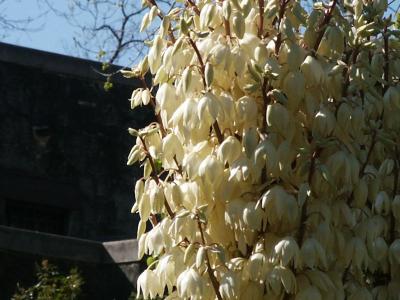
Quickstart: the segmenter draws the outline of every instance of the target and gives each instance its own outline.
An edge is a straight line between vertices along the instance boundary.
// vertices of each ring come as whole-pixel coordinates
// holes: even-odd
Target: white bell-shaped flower
[[[177,285],[178,295],[183,298],[198,299],[200,300],[202,298],[204,286],[205,285],[204,280],[193,268],[189,268],[182,272],[177,279]]]
[[[152,299],[158,296],[163,296],[164,292],[164,290],[159,281],[157,274],[153,271],[149,269],[148,269],[143,272],[143,273],[139,275],[137,282],[137,297],[138,297],[142,294],[144,299]]]

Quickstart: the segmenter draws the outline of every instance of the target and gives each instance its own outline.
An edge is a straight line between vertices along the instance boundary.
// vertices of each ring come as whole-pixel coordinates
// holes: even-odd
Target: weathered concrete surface
[[[84,298],[91,299],[126,299],[136,287],[136,281],[142,267],[137,255],[137,240],[127,240],[108,242],[99,242],[12,228],[0,225],[0,299],[9,299],[15,291],[17,283],[25,287],[32,285],[35,281],[36,264],[40,264],[42,258],[49,259],[50,263],[54,263],[66,272],[73,266],[77,266],[81,272],[85,283],[83,290]]]
[[[5,250],[38,255],[45,257],[51,257],[91,263],[107,264],[114,263],[127,263],[138,262],[137,241],[136,239],[107,242],[100,242],[58,235],[20,229],[4,226],[0,226],[0,248]]]

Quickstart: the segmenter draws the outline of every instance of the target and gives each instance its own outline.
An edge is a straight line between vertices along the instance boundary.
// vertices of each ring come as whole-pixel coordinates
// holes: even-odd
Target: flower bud
[[[202,265],[204,261],[206,253],[206,251],[207,251],[205,247],[201,246],[198,250],[196,256],[196,260],[195,264],[197,269],[199,269]]]
[[[367,264],[368,259],[369,259],[366,247],[364,242],[358,237],[355,237],[347,244],[345,253],[346,253],[347,260],[347,264],[351,263],[360,270],[362,270]]]
[[[217,155],[218,159],[222,161],[224,164],[229,163],[229,165],[233,165],[232,164],[240,155],[242,151],[242,146],[238,140],[234,137],[232,136],[228,136],[219,147],[217,151]]]
[[[139,239],[143,235],[146,230],[146,221],[142,220],[140,220],[139,223],[137,231],[137,235],[136,238]]]
[[[164,42],[161,36],[157,35],[154,39],[153,44],[149,51],[148,58],[149,68],[150,66],[150,71],[154,74],[160,66],[162,57],[161,53],[163,49],[164,43]]]
[[[398,221],[400,221],[400,195],[396,195],[393,200],[392,205],[392,211],[394,218]]]
[[[362,107],[356,107],[353,111],[351,119],[351,122],[353,133],[356,136],[361,134],[363,129],[365,125],[364,117],[364,111],[360,108]]]
[[[303,74],[304,74],[305,80],[308,86],[319,85],[324,79],[325,73],[317,59],[312,56],[308,55],[304,61],[301,65],[300,69]]]
[[[285,42],[279,54],[278,60],[281,65],[287,65],[288,69],[288,70],[293,72],[298,71],[299,68],[304,58],[304,56],[303,49],[298,45],[290,41],[286,41],[288,42]]]
[[[306,267],[312,268],[317,267],[326,268],[327,266],[326,256],[325,251],[318,241],[316,239],[312,238],[307,238],[303,243],[300,250],[301,256],[301,260]]]
[[[184,298],[195,299],[199,299],[203,293],[204,287],[204,281],[200,275],[192,268],[188,268],[187,270],[181,273],[177,279],[177,289],[179,297]]]
[[[341,56],[344,50],[344,36],[339,27],[337,26],[328,26],[320,43],[317,53],[320,55],[332,58]]]
[[[325,106],[321,106],[319,111],[316,114],[314,118],[312,129],[312,133],[314,137],[319,138],[327,137],[331,134],[335,127],[336,122],[335,117],[331,111],[326,107]]]
[[[263,45],[260,45],[256,47],[254,51],[254,58],[257,64],[261,66],[265,66],[266,63],[269,55],[268,52],[267,48]]]
[[[372,244],[372,253],[373,257],[376,261],[380,261],[386,257],[387,256],[388,248],[388,247],[385,241],[382,237],[379,237],[375,239]]]
[[[141,219],[146,220],[149,218],[151,209],[150,204],[150,200],[148,195],[146,194],[144,194],[139,203],[138,208],[139,214]]]
[[[279,166],[278,165],[278,154],[276,149],[274,145],[270,141],[266,140],[261,143],[259,143],[255,150],[252,158],[255,170],[256,175],[257,179],[261,174],[262,169],[266,166],[268,174],[277,174]]]
[[[222,5],[222,11],[223,17],[226,19],[224,20],[229,20],[232,12],[232,9],[230,1],[224,1]]]
[[[237,37],[237,38],[242,39],[244,35],[245,31],[245,22],[243,17],[241,13],[238,12],[234,14],[232,19],[233,31]]]
[[[351,127],[351,116],[352,110],[350,106],[350,105],[345,102],[342,102],[337,110],[337,123],[344,131],[348,132],[348,131]]]
[[[254,152],[258,144],[259,138],[257,130],[253,127],[250,128],[245,130],[244,131],[242,143],[244,147],[247,157],[250,158]]]
[[[267,106],[266,117],[267,124],[275,130],[282,132],[286,131],[288,127],[289,123],[289,114],[287,110],[282,104],[278,103],[274,103]]]
[[[172,161],[175,156],[178,162],[182,162],[184,151],[183,147],[180,141],[176,135],[172,133],[165,136],[162,141],[162,146],[163,158],[167,160],[170,164],[173,164]]]
[[[280,261],[281,265],[286,266],[292,261],[294,262],[294,267],[298,266],[299,260],[299,253],[300,251],[296,241],[291,237],[285,237],[277,244],[275,246],[273,250],[273,262]]]
[[[183,261],[185,264],[189,264],[189,261],[192,256],[193,256],[195,250],[195,246],[192,242],[186,249],[184,253],[184,256]]]
[[[136,201],[139,202],[141,200],[144,190],[144,185],[145,187],[144,180],[138,180],[135,185],[135,190],[134,192]]]
[[[200,99],[198,103],[197,112],[198,119],[205,123],[209,126],[213,124],[218,117],[220,109],[219,103],[217,99],[212,93],[208,92]]]
[[[207,86],[210,87],[213,81],[214,77],[214,70],[212,65],[208,62],[207,61],[205,68],[205,78]]]
[[[220,293],[224,300],[225,299],[237,299],[239,298],[240,288],[241,282],[240,284],[240,279],[238,275],[231,271],[226,271],[223,275],[220,281],[219,290]],[[224,2],[228,2],[230,1],[226,1]]]
[[[188,67],[183,71],[181,80],[182,88],[183,92],[187,93],[190,90],[192,81],[192,72],[190,67]]]
[[[128,166],[132,165],[140,159],[141,152],[142,152],[139,146],[138,145],[134,145],[131,150],[128,156],[127,164]]]
[[[384,102],[389,104],[391,108],[395,108],[400,109],[400,93],[399,89],[393,86],[390,86],[386,91],[384,95]]]
[[[200,17],[200,26],[202,30],[208,30],[208,27],[212,27],[215,17],[216,17],[217,9],[215,5],[211,3],[207,3],[201,10]]]
[[[384,65],[384,57],[382,52],[377,52],[372,56],[371,63],[371,69],[374,71],[375,75],[382,74],[382,65]]]
[[[256,253],[252,255],[251,255],[248,261],[247,262],[246,270],[248,271],[249,277],[250,279],[255,281],[259,280],[262,274],[263,268],[264,262],[265,264],[266,259],[265,255],[261,253]]]
[[[161,212],[163,208],[164,204],[164,196],[163,189],[153,180],[152,180],[147,188],[147,190],[149,193],[150,204],[151,212],[156,214]]]
[[[389,260],[390,264],[394,266],[396,265],[400,265],[400,239],[397,239],[390,245],[389,250]]]
[[[198,175],[207,183],[213,186],[218,186],[223,176],[223,173],[224,167],[221,161],[217,159],[215,155],[209,155],[203,160],[199,166]]]
[[[248,202],[243,211],[243,219],[246,225],[252,230],[260,230],[263,217],[263,212],[261,208],[257,208],[255,202]]]
[[[144,299],[152,298],[151,299],[158,297],[157,296],[163,297],[164,289],[162,288],[157,276],[153,270],[147,269],[141,274],[139,276],[137,280],[137,295],[138,295],[142,294]]]
[[[393,171],[394,165],[394,161],[391,159],[385,159],[381,165],[378,172],[380,176],[387,176]]]
[[[303,74],[299,71],[294,71],[296,72],[291,72],[286,75],[283,81],[283,90],[287,97],[288,101],[287,107],[289,111],[294,111],[298,110],[299,105],[304,97],[305,91],[305,86],[306,82]]]
[[[352,206],[358,208],[362,208],[364,207],[367,200],[368,194],[368,186],[365,179],[363,178],[364,179],[360,179],[358,183],[355,187],[353,191],[353,197]]]
[[[252,98],[247,96],[244,96],[237,101],[236,108],[238,116],[240,119],[239,120],[244,128],[248,128],[256,124],[257,120],[258,108],[255,99]]]
[[[388,196],[386,192],[384,191],[382,191],[377,194],[377,195],[374,202],[374,211],[378,214],[387,215],[390,211],[390,201]]]

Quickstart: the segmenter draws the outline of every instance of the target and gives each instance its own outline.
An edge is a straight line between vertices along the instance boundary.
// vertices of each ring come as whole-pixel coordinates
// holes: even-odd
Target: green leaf
[[[110,91],[113,87],[113,83],[109,81],[107,81],[105,82],[103,87],[106,92]]]

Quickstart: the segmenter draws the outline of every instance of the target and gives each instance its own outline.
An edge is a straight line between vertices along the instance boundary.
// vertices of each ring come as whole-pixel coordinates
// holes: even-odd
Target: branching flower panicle
[[[395,299],[400,293],[400,84],[400,33],[386,17],[387,1],[316,2],[311,9],[304,10],[299,0],[181,0],[175,8],[165,13],[155,0],[143,0],[143,5],[149,9],[142,22],[143,30],[158,18],[161,22],[147,55],[137,67],[122,73],[128,77],[137,77],[145,84],[131,94],[131,106],[152,105],[158,121],[143,129],[129,129],[137,141],[128,157],[128,164],[141,163],[145,172],[135,186],[135,202],[132,212],[139,212],[141,219],[138,230],[139,256],[150,255],[156,259],[138,279],[138,292],[146,298],[161,296],[167,290],[171,299]],[[144,75],[152,74],[152,86],[147,86]],[[145,227],[149,219],[154,228]]]

